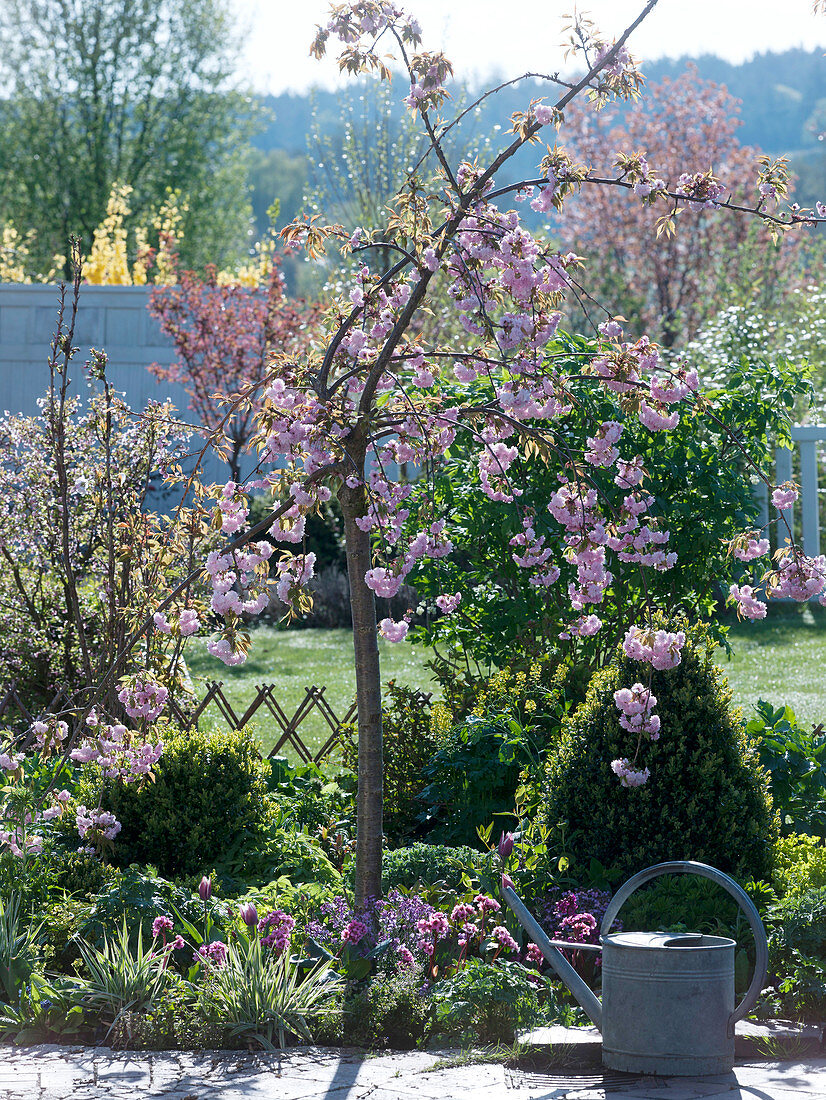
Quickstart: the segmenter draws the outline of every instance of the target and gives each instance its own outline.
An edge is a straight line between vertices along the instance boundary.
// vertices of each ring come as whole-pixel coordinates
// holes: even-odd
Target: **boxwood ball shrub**
[[[558,750],[550,756],[544,774],[544,819],[552,834],[564,839],[584,863],[594,858],[627,876],[659,861],[688,859],[706,862],[739,879],[769,878],[775,829],[768,792],[768,779],[745,735],[740,709],[734,707],[725,675],[713,664],[713,644],[703,626],[688,630],[680,666],[664,672],[654,671],[651,685],[661,722],[661,738],[643,745],[644,763],[651,775],[643,787],[622,787],[610,768],[613,760],[634,755],[633,735],[621,727],[613,692],[645,679],[649,668],[627,657],[620,646],[611,664],[593,675],[584,704],[565,720]]]
[[[164,876],[195,875],[215,865],[229,848],[242,845],[245,838],[252,835],[265,815],[267,794],[266,770],[257,742],[249,730],[229,732],[188,730],[182,731],[169,727],[161,731],[165,749],[155,769],[155,782],[140,786],[114,785],[106,794],[106,806],[123,825],[114,845],[112,859],[119,867],[137,863],[151,863]]]

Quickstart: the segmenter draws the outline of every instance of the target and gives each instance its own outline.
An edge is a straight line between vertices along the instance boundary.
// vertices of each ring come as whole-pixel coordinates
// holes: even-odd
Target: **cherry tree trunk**
[[[358,527],[355,519],[365,513],[365,495],[363,485],[353,490],[345,485],[337,493],[344,517],[346,553],[352,616],[358,714],[358,774],[355,896],[357,909],[362,907],[368,899],[381,897],[382,842],[383,836],[383,767],[381,690],[375,595],[365,582],[365,574],[372,566],[370,536]]]

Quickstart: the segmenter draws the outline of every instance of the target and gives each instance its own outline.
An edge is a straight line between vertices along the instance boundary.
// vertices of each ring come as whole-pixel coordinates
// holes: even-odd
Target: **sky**
[[[560,68],[563,15],[573,9],[573,0],[410,0],[400,5],[417,17],[423,29],[423,49],[443,50],[454,65],[457,77],[472,83],[482,82],[494,74],[514,76],[526,71],[551,72]],[[630,40],[631,51],[638,59],[713,53],[738,63],[759,52],[797,47],[826,47],[826,16],[812,15],[812,0],[662,0]],[[244,72],[258,92],[276,94],[288,91],[304,91],[315,83],[329,87],[340,81],[335,63],[329,59],[319,62],[307,56],[316,24],[326,22],[329,0],[233,0],[244,39]],[[605,38],[616,38],[644,7],[644,0],[580,0],[579,10],[590,13]]]

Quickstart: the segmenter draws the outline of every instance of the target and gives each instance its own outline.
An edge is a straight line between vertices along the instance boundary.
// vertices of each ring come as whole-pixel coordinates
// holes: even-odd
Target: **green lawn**
[[[730,680],[736,701],[743,706],[748,718],[751,714],[751,706],[762,698],[776,705],[789,704],[803,723],[826,723],[826,610],[816,605],[803,608],[772,608],[769,617],[761,622],[736,624],[730,631],[730,641],[735,654],[729,662],[721,652],[719,662]]]
[[[788,702],[803,722],[826,721],[826,611],[819,608],[781,609],[764,622],[735,624],[729,635],[734,652],[730,661],[721,650],[718,658],[732,685],[736,701],[742,705],[748,718],[753,704],[762,697],[777,706]],[[254,631],[252,651],[245,665],[229,669],[207,655],[204,640],[198,640],[189,651],[189,664],[200,694],[206,679],[222,680],[227,697],[239,716],[254,696],[256,684],[275,683],[277,700],[290,718],[310,685],[326,686],[325,696],[336,713],[341,717],[354,699],[355,683],[351,632],[344,630],[280,630],[261,626]],[[427,691],[435,690],[429,669],[424,667],[429,655],[427,649],[407,643],[381,643],[382,679],[395,678],[398,682]],[[309,746],[320,746],[330,732],[318,712],[301,725],[302,738]],[[267,750],[273,745],[280,731],[271,717],[262,707],[254,719],[256,732]],[[210,706],[205,714],[225,726],[217,710]]]
[[[207,654],[205,640],[200,639],[188,650],[187,659],[199,695],[204,694],[204,680],[222,681],[224,692],[237,714],[241,715],[255,694],[257,684],[276,684],[276,698],[288,717],[292,716],[310,686],[326,687],[325,696],[337,716],[342,717],[355,697],[355,674],[351,631],[344,629],[277,630],[263,625],[254,630],[251,651],[245,665],[228,668]],[[380,641],[382,677],[384,681],[394,678],[400,683],[426,691],[435,691],[429,670],[424,667],[430,651],[407,642],[393,644]],[[315,711],[300,727],[302,738],[308,746],[320,746],[330,733],[329,728],[319,713]],[[254,718],[257,735],[268,751],[281,731],[268,712],[261,707]],[[204,713],[224,727],[225,723],[213,705]]]

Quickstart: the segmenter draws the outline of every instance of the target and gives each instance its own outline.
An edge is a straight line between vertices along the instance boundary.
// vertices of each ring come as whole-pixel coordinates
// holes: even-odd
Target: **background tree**
[[[246,182],[246,149],[257,111],[249,97],[232,86],[236,40],[226,0],[7,0],[0,8],[0,86],[9,92],[0,106],[0,221],[9,218],[19,227],[36,229],[40,267],[55,253],[67,254],[68,237],[81,234],[85,251],[91,243],[93,230],[103,219],[112,185],[118,181],[132,186],[130,203],[136,224],[150,224],[169,189],[179,190],[189,207],[183,227],[182,259],[191,266],[231,259],[246,248],[250,213]]]
[[[569,299],[569,313],[574,329],[594,314],[594,301],[627,318],[636,334],[644,333],[670,347],[693,336],[703,321],[717,310],[722,295],[727,302],[756,298],[764,309],[778,301],[792,253],[799,248],[800,236],[788,237],[775,246],[767,227],[735,217],[721,220],[709,209],[684,202],[679,233],[656,238],[657,208],[630,202],[618,189],[591,185],[565,207],[565,238],[585,257],[587,294]],[[677,187],[679,175],[713,169],[728,193],[752,206],[758,200],[753,183],[760,150],[739,145],[736,135],[739,126],[738,103],[723,86],[700,78],[693,64],[679,75],[648,86],[645,97],[630,105],[610,106],[598,114],[576,101],[566,113],[566,132],[572,153],[590,165],[596,178],[614,175],[616,150],[642,152],[655,175]]]
[[[207,430],[218,431],[226,443],[224,454],[233,482],[241,482],[241,461],[255,432],[254,405],[250,402],[236,402],[230,413],[215,399],[235,397],[267,375],[269,354],[296,355],[304,353],[312,340],[319,310],[286,296],[280,262],[274,253],[266,253],[262,260],[261,281],[258,285],[220,284],[215,266],[209,264],[204,278],[188,270],[181,273],[177,285],[154,288],[149,308],[173,343],[178,357],[170,366],[152,365],[151,370],[162,380],[180,382],[190,397],[190,407]]]

